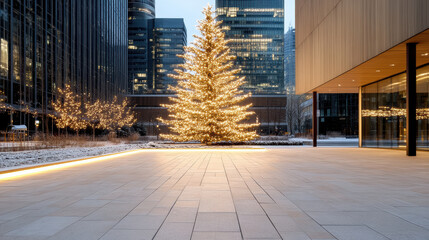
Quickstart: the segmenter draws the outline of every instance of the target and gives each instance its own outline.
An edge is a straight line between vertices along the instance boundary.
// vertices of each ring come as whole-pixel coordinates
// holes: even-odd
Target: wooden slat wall
[[[296,0],[296,87],[297,93],[305,93],[321,85],[385,51],[419,33],[429,28],[429,0]]]

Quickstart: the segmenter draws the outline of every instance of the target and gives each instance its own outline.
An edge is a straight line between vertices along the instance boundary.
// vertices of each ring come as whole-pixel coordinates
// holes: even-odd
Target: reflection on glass
[[[229,45],[234,55],[238,56],[235,62],[242,70],[240,74],[246,78],[246,83],[241,87],[255,94],[285,94],[284,78],[284,0],[276,0],[265,1],[257,0],[216,0],[216,11],[218,18],[222,23],[221,27],[225,32],[225,38],[231,41]]]
[[[362,126],[363,134],[362,138],[364,147],[373,147],[396,148],[405,146],[406,132],[406,77],[405,73],[366,86],[362,88]],[[417,72],[417,103],[416,116],[418,128],[417,143],[419,149],[429,149],[429,66],[421,67]]]
[[[8,69],[8,41],[4,40],[6,39],[1,38],[0,41],[0,75],[6,77],[7,77]]]

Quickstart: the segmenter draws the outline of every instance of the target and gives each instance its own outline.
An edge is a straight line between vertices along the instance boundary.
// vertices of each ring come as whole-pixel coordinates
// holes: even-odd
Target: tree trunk
[[[43,132],[45,133],[43,137],[44,140],[46,140],[46,138],[49,134],[49,130],[48,117],[46,117],[46,111],[44,111],[43,119],[45,131]]]

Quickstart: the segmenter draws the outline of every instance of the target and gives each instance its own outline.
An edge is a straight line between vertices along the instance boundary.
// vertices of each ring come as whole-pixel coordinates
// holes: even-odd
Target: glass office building
[[[402,73],[362,87],[362,146],[367,147],[396,148],[406,147],[406,73]],[[417,106],[416,110],[417,128],[417,149],[429,149],[429,65],[417,69]]]
[[[168,89],[168,85],[176,85],[176,80],[170,77],[169,74],[173,74],[175,69],[179,68],[178,65],[185,63],[184,59],[177,56],[178,55],[184,55],[184,47],[187,43],[187,33],[184,21],[183,19],[165,18],[157,18],[150,21],[151,30],[149,35],[150,57],[148,72],[148,79],[150,79],[146,93],[149,94],[160,94],[171,93]]]
[[[221,26],[225,33],[226,39],[231,40],[230,46],[232,50],[233,54],[237,56],[236,63],[242,70],[240,75],[246,77],[246,83],[243,88],[250,91],[255,94],[285,94],[284,81],[284,0],[216,0],[216,12],[219,20],[223,21]]]
[[[55,98],[56,89],[70,83],[75,91],[84,97],[90,95],[96,98],[108,99],[127,90],[127,53],[127,4],[120,0],[107,1],[103,0],[0,0],[0,94],[3,101],[13,109],[13,119],[15,124],[22,123],[27,116],[21,110],[28,107],[45,116],[50,112],[50,104]],[[7,126],[9,119],[2,117],[2,126]]]
[[[150,20],[155,18],[155,0],[128,0],[128,71],[129,93],[134,94],[141,94],[147,92],[150,88],[151,81],[149,80],[148,73],[150,55],[149,36],[149,31],[153,30],[149,27]]]

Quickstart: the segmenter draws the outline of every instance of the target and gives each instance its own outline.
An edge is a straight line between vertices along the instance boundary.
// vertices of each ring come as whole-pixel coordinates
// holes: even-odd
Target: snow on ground
[[[107,154],[119,152],[141,148],[138,144],[119,144],[117,145],[110,145],[98,147],[72,147],[52,149],[34,150],[14,152],[0,152],[0,168],[8,168],[20,166],[25,165],[35,165],[43,163],[47,163],[61,161],[75,159]]]

